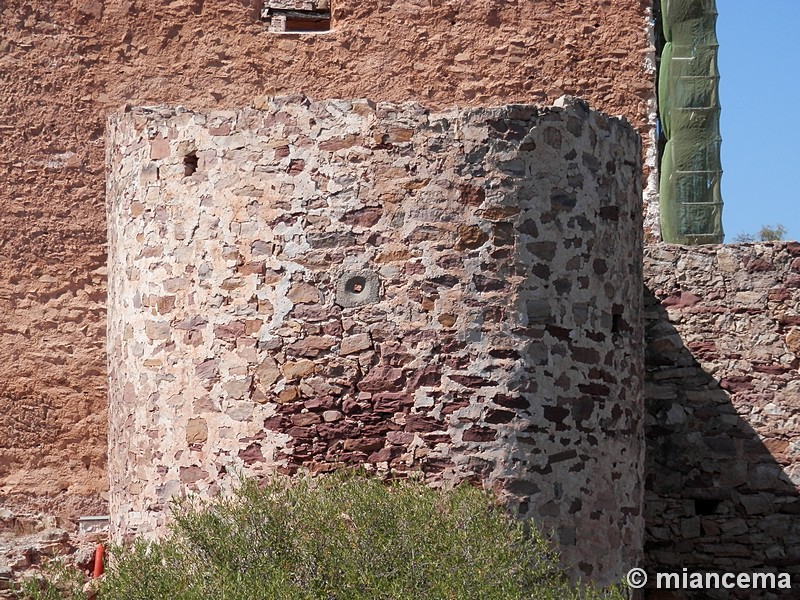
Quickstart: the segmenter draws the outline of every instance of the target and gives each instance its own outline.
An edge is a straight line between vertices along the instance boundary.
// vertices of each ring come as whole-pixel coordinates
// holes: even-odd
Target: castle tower
[[[555,534],[572,573],[604,582],[616,581],[641,558],[643,441],[641,291],[642,216],[639,138],[630,126],[572,101],[547,109],[519,105],[431,112],[419,105],[337,100],[313,103],[300,96],[263,101],[257,109],[194,113],[183,109],[134,109],[111,118],[108,151],[110,439],[112,533],[118,538],[163,531],[169,497],[192,492],[207,496],[232,485],[238,473],[256,476],[307,469],[317,473],[356,463],[389,475],[420,471],[433,482],[480,481],[498,491],[507,502]]]
[[[653,240],[658,237],[654,137],[655,109],[652,3],[633,0],[479,2],[456,0],[446,2],[347,0],[257,0],[244,2],[37,0],[3,3],[0,25],[0,211],[0,308],[4,316],[0,337],[0,361],[7,366],[0,377],[0,497],[5,508],[22,513],[41,512],[68,520],[107,513],[107,373],[105,352],[107,280],[104,155],[106,116],[122,107],[161,104],[222,109],[245,106],[256,96],[302,92],[312,98],[366,98],[393,102],[418,101],[435,110],[526,102],[550,104],[564,93],[582,98],[609,115],[624,115],[646,141],[645,177],[651,184],[645,196],[646,229]]]

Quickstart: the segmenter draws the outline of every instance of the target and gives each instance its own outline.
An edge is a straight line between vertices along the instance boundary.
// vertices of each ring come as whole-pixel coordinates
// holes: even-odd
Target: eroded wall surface
[[[653,77],[646,63],[650,53],[646,18],[650,4],[639,0],[539,2],[531,0],[504,2],[454,0],[449,2],[342,0],[333,1],[334,32],[326,35],[269,35],[258,18],[262,2],[247,0],[228,2],[181,1],[7,0],[0,7],[0,306],[4,316],[0,328],[0,496],[7,505],[60,511],[72,516],[104,512],[106,371],[103,353],[106,224],[103,217],[105,115],[122,105],[168,103],[199,107],[245,106],[258,95],[303,92],[316,99],[335,97],[368,97],[378,100],[419,100],[434,108],[551,100],[565,93],[587,98],[592,106],[611,114],[624,114],[646,136]]]
[[[746,598],[796,597],[800,574],[800,376],[800,243],[769,243],[691,247],[664,245],[648,248],[645,253],[647,372],[645,392],[648,414],[647,428],[646,559],[649,571],[715,571],[740,573],[763,569],[791,573],[795,590],[776,597],[765,591],[742,590],[739,597],[731,590],[705,592],[699,597]]]
[[[111,119],[109,149],[109,252],[110,459],[112,532],[116,538],[161,531],[170,497],[191,492],[207,495],[230,486],[234,473],[262,475],[305,468],[318,472],[358,463],[388,474],[419,470],[436,481],[479,480],[496,489],[512,505],[556,534],[572,573],[606,582],[616,580],[641,556],[642,426],[641,262],[641,191],[639,138],[627,124],[589,111],[582,102],[545,110],[529,106],[431,112],[419,105],[337,100],[319,103],[289,96],[254,110],[195,113],[180,109],[134,109]]]

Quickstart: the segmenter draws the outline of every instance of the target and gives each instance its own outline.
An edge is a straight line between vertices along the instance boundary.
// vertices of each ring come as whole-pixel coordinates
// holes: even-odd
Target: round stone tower
[[[508,503],[556,535],[566,564],[578,575],[604,582],[618,580],[642,555],[642,474],[641,183],[639,138],[629,125],[569,100],[551,108],[524,106],[430,112],[420,105],[337,100],[318,103],[293,97],[268,100],[254,109],[197,113],[178,108],[138,108],[111,117],[108,149],[110,440],[111,511],[114,536],[159,533],[167,520],[166,503],[174,494],[212,494],[229,486],[239,473],[255,476],[306,469],[318,473],[354,463],[397,475],[415,469],[434,482],[480,481],[498,491]]]

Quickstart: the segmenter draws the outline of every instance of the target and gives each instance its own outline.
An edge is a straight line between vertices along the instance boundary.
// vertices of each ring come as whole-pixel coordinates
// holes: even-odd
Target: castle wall
[[[555,533],[572,573],[604,582],[617,580],[641,557],[643,448],[641,289],[641,191],[639,138],[627,124],[590,111],[581,103],[546,109],[524,106],[430,112],[418,105],[334,100],[320,103],[289,97],[266,103],[261,110],[190,112],[184,109],[135,109],[112,118],[109,136],[109,263],[110,455],[112,533],[117,539],[136,534],[152,535],[164,528],[168,498],[190,492],[206,495],[228,488],[238,472],[257,476],[306,468],[318,473],[354,463],[394,475],[418,470],[434,481],[478,480],[500,492],[507,502]]]
[[[454,0],[449,2],[333,0],[333,32],[319,35],[272,35],[259,20],[261,1],[229,2],[130,0],[7,0],[0,5],[0,227],[0,366],[0,497],[7,506],[54,511],[69,516],[104,513],[106,434],[105,308],[104,131],[106,114],[122,105],[165,103],[209,107],[244,106],[258,95],[303,92],[314,98],[369,97],[378,100],[418,100],[434,108],[495,105],[510,102],[548,102],[565,93],[586,98],[592,106],[611,114],[624,114],[647,138],[653,106],[653,76],[647,17],[650,5],[639,0],[541,2],[530,0],[506,2]]]
[[[645,249],[646,398],[647,410],[646,559],[649,571],[713,570],[738,573],[765,569],[792,573],[795,592],[781,597],[795,597],[800,578],[800,373],[800,245],[794,242],[690,247],[663,245]],[[734,597],[728,589],[719,598]],[[773,598],[767,591],[757,597]],[[741,597],[752,598],[752,589]]]

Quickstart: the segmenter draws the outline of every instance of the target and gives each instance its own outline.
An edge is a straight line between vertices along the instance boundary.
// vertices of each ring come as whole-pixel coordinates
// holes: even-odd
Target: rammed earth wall
[[[613,581],[641,559],[643,463],[640,142],[631,126],[574,104],[546,109],[524,106],[430,112],[419,105],[282,98],[256,110],[193,112],[181,109],[134,109],[111,119],[108,148],[110,431],[111,514],[114,537],[156,533],[164,527],[168,498],[191,491],[205,496],[230,485],[233,474],[330,470],[356,463],[396,475],[417,469],[434,481],[484,480],[508,501],[555,533],[573,573]]]
[[[794,590],[779,597],[795,598],[800,581],[800,374],[800,243],[688,247],[663,245],[645,249],[645,305],[647,377],[645,391],[647,410],[646,562],[649,570],[747,572],[764,569],[792,573]],[[772,598],[768,591],[743,590],[739,596],[727,589],[717,595],[707,591],[701,598]]]

